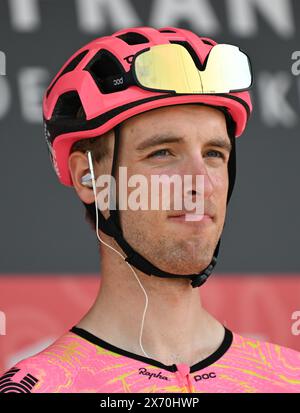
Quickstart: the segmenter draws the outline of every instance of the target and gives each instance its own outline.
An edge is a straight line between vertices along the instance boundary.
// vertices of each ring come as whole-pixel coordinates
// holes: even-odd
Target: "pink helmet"
[[[235,124],[235,137],[240,136],[243,132],[252,109],[250,94],[246,91],[226,93],[202,94],[176,94],[168,92],[146,90],[136,85],[132,85],[125,89],[120,88],[112,93],[106,89],[106,79],[111,76],[129,72],[133,58],[140,51],[156,45],[175,43],[182,45],[187,49],[198,67],[203,65],[210,51],[217,43],[209,38],[200,37],[188,30],[171,27],[157,29],[149,27],[137,27],[118,31],[111,35],[96,39],[80,49],[67,61],[55,77],[47,90],[43,100],[43,107],[45,135],[54,168],[62,184],[72,186],[72,182],[68,167],[68,159],[72,145],[76,141],[86,138],[96,137],[110,130],[125,120],[137,114],[156,108],[179,104],[200,103],[227,108]],[[80,118],[77,113],[83,114]]]

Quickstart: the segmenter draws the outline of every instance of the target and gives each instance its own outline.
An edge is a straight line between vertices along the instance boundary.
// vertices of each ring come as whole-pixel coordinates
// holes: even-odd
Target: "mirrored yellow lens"
[[[135,63],[135,71],[137,78],[142,86],[160,90],[173,90],[179,93],[202,93],[202,88],[199,73],[189,53],[183,46],[175,44],[168,44],[164,45],[159,45],[155,46],[148,51],[137,56]]]
[[[205,70],[200,72],[203,86],[203,93],[228,93],[235,90],[248,89],[251,85],[251,69],[249,65],[249,61],[247,55],[240,51],[238,47],[232,45],[222,44],[218,44],[211,49]]]
[[[190,54],[183,46],[176,44],[167,44],[154,46],[148,50],[138,55],[135,60],[135,74],[141,86],[154,90],[171,91],[178,93],[229,93],[230,91],[247,89],[251,86],[252,78],[251,70],[248,57],[236,46],[225,44],[221,44],[215,45],[211,50],[207,62],[205,70],[201,71],[197,68]]]

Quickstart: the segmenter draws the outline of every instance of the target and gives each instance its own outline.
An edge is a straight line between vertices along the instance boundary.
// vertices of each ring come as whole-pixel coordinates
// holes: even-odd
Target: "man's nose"
[[[191,185],[187,192],[187,194],[195,196],[204,196],[204,199],[208,199],[211,195],[213,191],[213,184],[208,172],[207,167],[203,158],[201,154],[195,154],[186,160],[186,164],[184,168],[184,175],[191,175]],[[197,176],[200,177],[197,181]],[[200,191],[204,194],[199,193]]]

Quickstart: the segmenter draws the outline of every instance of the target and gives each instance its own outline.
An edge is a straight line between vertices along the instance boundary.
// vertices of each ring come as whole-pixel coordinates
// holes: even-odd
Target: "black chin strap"
[[[219,240],[210,263],[205,269],[198,273],[186,275],[180,275],[166,272],[158,268],[132,248],[124,238],[121,227],[117,199],[115,198],[116,209],[109,210],[110,214],[109,218],[106,220],[101,211],[98,208],[98,228],[106,234],[114,238],[127,257],[125,260],[139,270],[148,275],[152,275],[164,278],[178,278],[190,279],[193,288],[202,286],[212,272],[217,262],[217,260],[221,239]],[[228,131],[231,138],[232,148],[228,164],[229,184],[227,199],[227,205],[231,196],[235,179],[236,168],[235,145],[234,130],[231,131],[230,128],[234,128],[227,114],[224,111],[226,119]],[[115,126],[115,135],[114,150],[111,176],[115,178],[116,167],[118,159],[120,141],[121,137],[120,129],[120,125]],[[86,207],[95,218],[95,204],[85,204]]]

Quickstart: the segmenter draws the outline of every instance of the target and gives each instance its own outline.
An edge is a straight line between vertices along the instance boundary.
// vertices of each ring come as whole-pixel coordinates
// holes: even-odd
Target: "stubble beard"
[[[192,274],[197,273],[206,268],[210,263],[219,238],[220,231],[214,231],[213,235],[208,231],[201,234],[194,234],[188,238],[183,238],[183,233],[177,232],[173,232],[168,235],[159,233],[157,225],[153,223],[144,223],[137,226],[138,219],[132,220],[130,219],[121,226],[124,228],[124,237],[131,246],[145,258],[161,270],[176,274]]]

